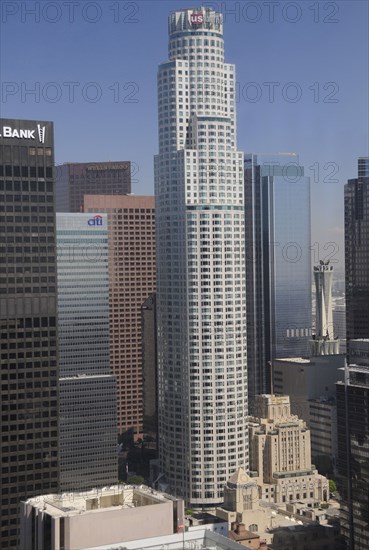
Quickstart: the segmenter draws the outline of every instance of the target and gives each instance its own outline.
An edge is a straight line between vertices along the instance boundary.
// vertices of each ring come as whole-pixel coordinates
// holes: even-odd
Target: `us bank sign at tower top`
[[[9,119],[0,119],[0,135],[1,141],[5,140],[11,144],[38,145],[45,145],[49,146],[52,144],[53,126],[53,122],[36,121]]]
[[[222,14],[215,12],[210,8],[206,7],[200,7],[179,12],[179,10],[170,14],[169,21],[169,34],[171,35],[184,32],[185,31],[191,31],[204,32],[208,31],[222,35],[223,33],[223,19]]]

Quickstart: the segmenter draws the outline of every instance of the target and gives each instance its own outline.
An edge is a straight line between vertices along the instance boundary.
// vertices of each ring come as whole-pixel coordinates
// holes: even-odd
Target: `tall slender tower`
[[[157,290],[159,451],[161,472],[168,485],[168,490],[195,506],[213,506],[223,501],[223,485],[237,467],[248,468],[247,420],[247,386],[244,221],[243,155],[236,147],[235,85],[235,67],[224,62],[222,16],[209,8],[202,7],[177,11],[169,15],[169,61],[160,64],[158,73],[159,153],[155,159],[155,185],[157,216]]]
[[[332,301],[332,290],[333,266],[329,265],[329,261],[325,262],[321,260],[319,265],[314,266],[314,276],[316,292],[316,333],[311,342],[311,352],[313,356],[324,355],[334,355],[339,354],[340,340],[334,336]]]

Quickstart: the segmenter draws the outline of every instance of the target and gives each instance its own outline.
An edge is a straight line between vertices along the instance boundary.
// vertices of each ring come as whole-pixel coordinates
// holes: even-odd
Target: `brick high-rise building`
[[[131,163],[128,161],[122,161],[112,162],[67,163],[56,167],[56,210],[59,212],[84,212],[84,195],[90,194],[111,195],[123,195],[131,193]]]
[[[0,324],[1,346],[0,354],[1,366],[1,413],[0,420],[1,442],[0,545],[4,549],[17,548],[18,542],[20,500],[58,490],[58,386],[56,302],[55,218],[53,169],[54,161],[53,122],[5,119],[0,121]]]
[[[142,347],[142,305],[155,290],[155,205],[153,196],[120,196],[86,195],[85,200],[85,212],[108,213],[109,280],[110,322],[111,329],[110,360],[112,372],[117,377],[118,434],[132,434],[135,439],[143,435],[143,370]]]

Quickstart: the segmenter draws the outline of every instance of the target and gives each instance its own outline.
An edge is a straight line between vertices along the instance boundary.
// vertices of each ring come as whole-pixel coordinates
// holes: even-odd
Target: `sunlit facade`
[[[159,451],[161,472],[169,486],[167,490],[194,505],[214,505],[222,502],[224,484],[238,466],[248,469],[247,421],[247,382],[245,292],[243,154],[237,150],[235,102],[235,66],[224,62],[223,23],[221,15],[208,8],[194,8],[175,12],[169,16],[169,60],[159,66],[158,78],[159,134],[159,153],[155,159],[155,186],[157,217],[157,283]]]

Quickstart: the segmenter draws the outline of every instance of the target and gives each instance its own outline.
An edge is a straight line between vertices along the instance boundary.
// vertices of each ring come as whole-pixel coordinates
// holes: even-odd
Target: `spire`
[[[311,352],[313,356],[326,355],[334,355],[339,353],[339,340],[334,337],[332,301],[332,292],[333,266],[329,265],[329,261],[325,262],[321,259],[318,265],[314,266],[314,276],[316,292],[316,332],[311,343]]]

